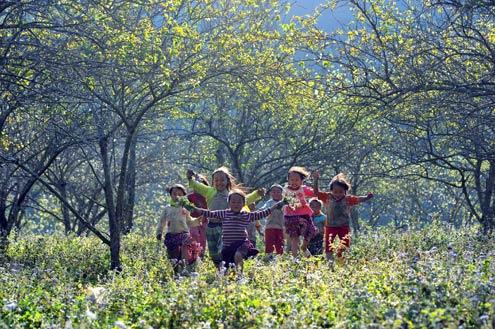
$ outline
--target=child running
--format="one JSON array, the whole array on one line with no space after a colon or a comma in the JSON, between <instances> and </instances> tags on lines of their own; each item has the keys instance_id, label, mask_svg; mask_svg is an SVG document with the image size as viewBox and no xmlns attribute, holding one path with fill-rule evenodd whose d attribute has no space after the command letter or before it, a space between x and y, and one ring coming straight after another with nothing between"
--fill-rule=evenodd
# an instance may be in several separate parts
<instances>
[{"instance_id":1,"label":"child running","mask_svg":"<svg viewBox=\"0 0 495 329\"><path fill-rule=\"evenodd\" d=\"M272 212L266 219L265 230L265 254L272 254L274 251L278 254L283 254L284 246L284 218L283 214L281 210L276 208ZM270 208L275 204L281 201L283 197L283 188L281 185L275 184L270 187L269 193L271 198L259 209L264 210Z\"/></svg>"},{"instance_id":2,"label":"child running","mask_svg":"<svg viewBox=\"0 0 495 329\"><path fill-rule=\"evenodd\" d=\"M194 190L206 198L207 204L209 210L224 210L228 208L228 196L230 191L237 188L238 186L234 178L226 167L220 167L213 172L212 177L212 182L213 186L208 186L192 179L197 175L191 170L187 170L187 177L189 181L189 186ZM222 259L221 253L222 247L222 221L214 217L209 217L206 232L207 243L210 257L218 268ZM264 195L264 189L260 189L251 193L246 196L246 203L252 203L256 201Z\"/></svg>"},{"instance_id":3,"label":"child running","mask_svg":"<svg viewBox=\"0 0 495 329\"><path fill-rule=\"evenodd\" d=\"M166 207L159 223L156 234L156 239L161 240L164 228L168 228L164 241L164 245L166 246L169 259L175 259L179 261L177 265L183 262L191 264L196 260L201 250L200 245L191 239L188 225L195 225L200 223L196 220L192 219L189 212L180 205L179 198L185 196L186 190L184 186L180 184L175 184L168 190L171 197L171 204Z\"/></svg>"},{"instance_id":4,"label":"child running","mask_svg":"<svg viewBox=\"0 0 495 329\"><path fill-rule=\"evenodd\" d=\"M301 248L306 257L311 255L307 247L310 240L316 235L317 230L311 218L313 212L306 200L307 197L314 197L313 190L304 184L304 180L309 177L309 172L303 167L294 166L290 168L288 172L288 183L285 189L285 196L289 204L283 207L284 218L286 231L290 238L291 244L291 251L293 256L297 257L299 249L300 237L304 239Z\"/></svg>"},{"instance_id":5,"label":"child running","mask_svg":"<svg viewBox=\"0 0 495 329\"><path fill-rule=\"evenodd\" d=\"M198 219L201 225L190 227L190 231L191 237L194 241L198 242L201 246L201 256L203 259L206 248L206 235L207 219L196 211L192 211L191 216ZM200 194L194 191L187 195L187 199L197 207L200 208L207 208L207 203L205 198ZM202 175L197 175L196 180L205 185L209 186L208 180Z\"/></svg>"},{"instance_id":6,"label":"child running","mask_svg":"<svg viewBox=\"0 0 495 329\"><path fill-rule=\"evenodd\" d=\"M281 206L281 204L275 204L270 208L263 210L249 212L243 211L246 201L246 194L240 190L233 190L229 193L228 200L228 209L222 210L211 211L204 209L196 209L209 218L213 218L219 221L223 224L222 239L222 243L223 247L221 253L223 262L225 262L227 268L233 263L240 273L242 273L244 259L257 255L259 251L255 248L249 240L246 229L250 222L258 220L269 215L275 207Z\"/></svg>"},{"instance_id":7,"label":"child running","mask_svg":"<svg viewBox=\"0 0 495 329\"><path fill-rule=\"evenodd\" d=\"M308 248L312 255L321 255L323 247L323 239L324 225L326 220L326 216L321 212L323 206L321 201L316 198L311 199L309 204L312 210L313 210L313 214L312 219L314 224L318 230L318 232L310 241Z\"/></svg>"},{"instance_id":8,"label":"child running","mask_svg":"<svg viewBox=\"0 0 495 329\"><path fill-rule=\"evenodd\" d=\"M334 249L333 244L334 240L338 235L340 242L337 251L337 258L341 263L343 259L342 253L350 246L351 242L350 229L351 211L352 207L369 200L373 197L373 193L368 193L367 196L356 196L347 194L351 187L344 174L341 173L333 177L329 185L330 192L320 192L318 187L319 173L315 172L313 175L314 183L314 190L320 200L322 200L327 209L327 220L325 224L325 232L324 237L326 258L330 261L333 260Z\"/></svg>"}]
</instances>

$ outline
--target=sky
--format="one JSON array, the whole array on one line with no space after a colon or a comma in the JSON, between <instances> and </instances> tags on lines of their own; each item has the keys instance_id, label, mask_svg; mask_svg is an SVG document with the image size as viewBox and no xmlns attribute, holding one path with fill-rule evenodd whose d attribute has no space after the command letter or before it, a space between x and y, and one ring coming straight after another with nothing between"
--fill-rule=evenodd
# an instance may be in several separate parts
<instances>
[{"instance_id":1,"label":"sky","mask_svg":"<svg viewBox=\"0 0 495 329\"><path fill-rule=\"evenodd\" d=\"M348 6L343 5L333 11L327 10L323 13L318 23L319 27L324 30L329 32L334 30L342 24L344 24L349 21L351 17L351 13ZM292 6L291 10L291 14L297 16L301 16L312 13L317 6L324 2L324 0L295 0Z\"/></svg>"}]
</instances>

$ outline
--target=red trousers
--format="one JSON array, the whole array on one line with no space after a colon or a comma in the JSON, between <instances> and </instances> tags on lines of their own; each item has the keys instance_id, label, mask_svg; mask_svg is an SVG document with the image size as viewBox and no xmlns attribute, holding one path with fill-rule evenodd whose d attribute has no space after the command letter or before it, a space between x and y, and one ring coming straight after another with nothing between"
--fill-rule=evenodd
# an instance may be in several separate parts
<instances>
[{"instance_id":1,"label":"red trousers","mask_svg":"<svg viewBox=\"0 0 495 329\"><path fill-rule=\"evenodd\" d=\"M284 237L283 230L281 229L272 228L269 228L265 229L265 253L273 253L275 249L277 254L283 254L284 244Z\"/></svg>"},{"instance_id":2,"label":"red trousers","mask_svg":"<svg viewBox=\"0 0 495 329\"><path fill-rule=\"evenodd\" d=\"M340 243L337 249L337 255L340 257L345 249L349 248L351 243L350 230L349 226L335 227L331 227L325 226L324 231L324 237L325 251L328 253L333 253L335 248L332 244L337 236L339 237Z\"/></svg>"}]
</instances>

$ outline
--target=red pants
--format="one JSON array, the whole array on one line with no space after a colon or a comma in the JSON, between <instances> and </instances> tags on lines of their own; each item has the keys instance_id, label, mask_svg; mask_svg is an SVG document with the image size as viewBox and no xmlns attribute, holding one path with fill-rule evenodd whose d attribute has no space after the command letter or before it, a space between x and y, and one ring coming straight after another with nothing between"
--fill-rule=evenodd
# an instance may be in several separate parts
<instances>
[{"instance_id":1,"label":"red pants","mask_svg":"<svg viewBox=\"0 0 495 329\"><path fill-rule=\"evenodd\" d=\"M275 249L277 254L283 254L284 242L284 237L283 230L281 229L271 228L267 228L265 231L265 253L273 253Z\"/></svg>"},{"instance_id":2,"label":"red pants","mask_svg":"<svg viewBox=\"0 0 495 329\"><path fill-rule=\"evenodd\" d=\"M325 251L328 253L333 253L335 248L333 245L334 240L338 235L340 243L337 249L337 254L340 258L342 256L342 252L346 249L349 248L351 243L350 230L349 226L337 227L330 227L326 226L324 229L324 237Z\"/></svg>"},{"instance_id":3,"label":"red pants","mask_svg":"<svg viewBox=\"0 0 495 329\"><path fill-rule=\"evenodd\" d=\"M198 243L199 243L202 249L201 254L203 255L206 249L206 225L203 225L195 227L190 227L189 229L191 238Z\"/></svg>"}]
</instances>

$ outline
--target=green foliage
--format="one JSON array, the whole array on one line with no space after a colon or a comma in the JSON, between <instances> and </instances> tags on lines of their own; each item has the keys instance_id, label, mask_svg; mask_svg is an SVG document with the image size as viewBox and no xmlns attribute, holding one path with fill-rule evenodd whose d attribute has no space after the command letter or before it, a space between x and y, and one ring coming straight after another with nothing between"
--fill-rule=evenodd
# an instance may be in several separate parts
<instances>
[{"instance_id":1,"label":"green foliage","mask_svg":"<svg viewBox=\"0 0 495 329\"><path fill-rule=\"evenodd\" d=\"M417 231L399 232L389 226L356 238L344 265L336 265L332 271L322 258L305 259L296 263L287 255L268 263L261 257L245 262L245 279L239 283L233 274L219 278L209 261L199 264L191 276L174 279L172 269L161 244L151 239L136 235L124 237L122 257L123 273L107 272L108 251L94 238L24 236L12 241L8 251L9 261L0 267L0 299L3 304L0 319L0 326L11 327L65 326L106 328L123 324L131 328L158 327L216 328L223 327L343 327L356 328L374 326L391 328L408 327L444 327L455 328L459 326L489 328L495 316L495 263L493 259L494 239L477 236L477 227L455 230L438 222Z\"/></svg>"}]
</instances>

